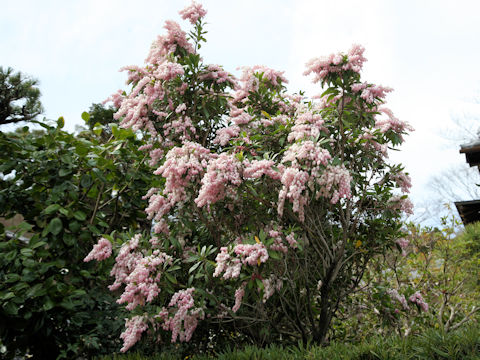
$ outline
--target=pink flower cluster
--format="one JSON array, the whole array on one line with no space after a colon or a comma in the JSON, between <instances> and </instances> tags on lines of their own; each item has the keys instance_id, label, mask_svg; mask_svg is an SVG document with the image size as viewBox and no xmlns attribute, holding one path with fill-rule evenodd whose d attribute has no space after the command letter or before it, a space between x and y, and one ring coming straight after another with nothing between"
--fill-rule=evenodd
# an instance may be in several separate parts
<instances>
[{"instance_id":1,"label":"pink flower cluster","mask_svg":"<svg viewBox=\"0 0 480 360\"><path fill-rule=\"evenodd\" d=\"M410 176L409 176L403 172L398 172L392 176L393 179L401 189L403 193L409 193L412 185Z\"/></svg>"},{"instance_id":2,"label":"pink flower cluster","mask_svg":"<svg viewBox=\"0 0 480 360\"><path fill-rule=\"evenodd\" d=\"M373 85L365 83L359 83L352 85L352 92L358 92L362 91L360 97L364 99L367 103L372 104L377 99L384 99L389 92L393 91L393 89L389 87L385 87L380 85Z\"/></svg>"},{"instance_id":3,"label":"pink flower cluster","mask_svg":"<svg viewBox=\"0 0 480 360\"><path fill-rule=\"evenodd\" d=\"M208 206L224 198L227 192L227 185L229 184L237 186L241 184L242 181L240 175L241 162L233 155L223 153L216 158L209 161L206 172L201 181L202 185L197 198L194 200L198 207L208 205Z\"/></svg>"},{"instance_id":4,"label":"pink flower cluster","mask_svg":"<svg viewBox=\"0 0 480 360\"><path fill-rule=\"evenodd\" d=\"M138 247L141 234L137 234L127 242L123 244L116 258L115 259L115 263L110 273L110 275L115 277L115 280L113 284L108 287L112 291L117 290L122 284L126 283L126 280L130 273L134 270L136 266L138 261L143 258L142 254L135 251Z\"/></svg>"},{"instance_id":5,"label":"pink flower cluster","mask_svg":"<svg viewBox=\"0 0 480 360\"><path fill-rule=\"evenodd\" d=\"M242 264L239 258L232 258L230 255L227 247L221 247L220 251L217 255L215 260L216 262L216 266L215 270L213 274L214 277L218 277L224 271L223 279L236 278L240 275Z\"/></svg>"},{"instance_id":6,"label":"pink flower cluster","mask_svg":"<svg viewBox=\"0 0 480 360\"><path fill-rule=\"evenodd\" d=\"M399 302L402 306L404 310L408 310L409 308L407 301L404 295L400 295L396 289L391 289L387 290L387 292L393 300L395 300Z\"/></svg>"},{"instance_id":7,"label":"pink flower cluster","mask_svg":"<svg viewBox=\"0 0 480 360\"><path fill-rule=\"evenodd\" d=\"M222 146L225 146L230 140L231 139L238 136L240 132L240 127L237 125L234 125L227 127L217 130L216 137L213 142Z\"/></svg>"},{"instance_id":8,"label":"pink flower cluster","mask_svg":"<svg viewBox=\"0 0 480 360\"><path fill-rule=\"evenodd\" d=\"M262 65L256 65L252 67L242 67L243 72L240 78L240 84L237 91L233 94L233 103L241 101L245 99L249 96L250 92L256 92L259 88L259 80L256 75L262 74L262 80L265 80L272 85L270 86L278 87L279 85L288 83L288 80L283 76L284 72L280 72L269 68Z\"/></svg>"},{"instance_id":9,"label":"pink flower cluster","mask_svg":"<svg viewBox=\"0 0 480 360\"><path fill-rule=\"evenodd\" d=\"M247 283L245 282L243 282L241 286L235 291L235 303L233 307L232 306L232 310L235 314L239 309L241 305L242 301L242 300L245 294L245 288Z\"/></svg>"},{"instance_id":10,"label":"pink flower cluster","mask_svg":"<svg viewBox=\"0 0 480 360\"><path fill-rule=\"evenodd\" d=\"M312 169L317 169L321 165L327 166L331 156L328 150L321 148L317 143L310 140L306 140L308 141L297 142L291 145L285 152L282 162L283 163L291 162L291 167L300 167L300 160L304 160L304 164L309 165Z\"/></svg>"},{"instance_id":11,"label":"pink flower cluster","mask_svg":"<svg viewBox=\"0 0 480 360\"><path fill-rule=\"evenodd\" d=\"M404 199L402 195L395 195L390 198L388 205L393 210L399 210L405 213L406 214L412 215L413 213L413 205L409 199L405 197Z\"/></svg>"},{"instance_id":12,"label":"pink flower cluster","mask_svg":"<svg viewBox=\"0 0 480 360\"><path fill-rule=\"evenodd\" d=\"M287 139L290 142L304 139L305 138L314 138L319 135L321 131L328 131L323 125L324 121L319 114L314 114L311 112L306 112L298 116L295 120L295 125L292 127Z\"/></svg>"},{"instance_id":13,"label":"pink flower cluster","mask_svg":"<svg viewBox=\"0 0 480 360\"><path fill-rule=\"evenodd\" d=\"M314 72L315 76L313 82L316 83L323 80L331 73L338 73L342 71L352 70L357 73L360 72L366 59L363 55L364 51L364 47L354 44L347 54L338 53L336 54L332 54L326 57L315 58L306 63L307 69L304 73L304 75L308 75Z\"/></svg>"},{"instance_id":14,"label":"pink flower cluster","mask_svg":"<svg viewBox=\"0 0 480 360\"><path fill-rule=\"evenodd\" d=\"M399 239L398 238L395 242L400 248L402 252L402 256L406 256L406 249L408 248L409 242L407 239L403 238Z\"/></svg>"},{"instance_id":15,"label":"pink flower cluster","mask_svg":"<svg viewBox=\"0 0 480 360\"><path fill-rule=\"evenodd\" d=\"M157 317L164 321L163 329L172 331L172 335L171 342L173 343L177 341L177 337L181 342L188 342L191 338L198 324L198 319L204 319L204 313L203 309L194 307L194 300L192 295L196 288L187 288L189 289L177 291L172 297L168 306L177 308L173 317L169 317L169 312L164 307Z\"/></svg>"},{"instance_id":16,"label":"pink flower cluster","mask_svg":"<svg viewBox=\"0 0 480 360\"><path fill-rule=\"evenodd\" d=\"M281 175L280 171L276 171L272 168L277 164L272 160L265 160L267 159L259 160L255 160L249 161L247 158L243 163L244 168L243 171L243 179L255 179L259 178L264 175L265 175L275 180L281 180Z\"/></svg>"},{"instance_id":17,"label":"pink flower cluster","mask_svg":"<svg viewBox=\"0 0 480 360\"><path fill-rule=\"evenodd\" d=\"M264 304L275 292L276 291L280 291L283 286L283 284L282 280L277 278L275 275L271 275L268 279L264 279L263 278L262 283L264 287L263 292L263 296L262 300Z\"/></svg>"},{"instance_id":18,"label":"pink flower cluster","mask_svg":"<svg viewBox=\"0 0 480 360\"><path fill-rule=\"evenodd\" d=\"M140 339L143 332L148 329L148 324L147 326L146 320L144 316L135 316L130 319L126 319L125 330L120 336L123 340L123 346L120 350L121 352L125 352L135 344Z\"/></svg>"},{"instance_id":19,"label":"pink flower cluster","mask_svg":"<svg viewBox=\"0 0 480 360\"><path fill-rule=\"evenodd\" d=\"M236 81L233 75L226 71L219 65L213 64L209 64L211 65L208 65L205 73L200 75L199 78L201 80L209 80L207 79L214 80L218 85L227 81L235 85Z\"/></svg>"},{"instance_id":20,"label":"pink flower cluster","mask_svg":"<svg viewBox=\"0 0 480 360\"><path fill-rule=\"evenodd\" d=\"M406 122L402 121L395 117L390 109L384 107L379 109L380 112L385 114L388 118L377 119L375 123L375 127L379 129L382 133L386 133L387 131L391 130L400 135L402 139L401 134L407 131L413 131L413 128Z\"/></svg>"},{"instance_id":21,"label":"pink flower cluster","mask_svg":"<svg viewBox=\"0 0 480 360\"><path fill-rule=\"evenodd\" d=\"M348 170L343 166L328 166L323 173L317 180L317 184L321 187L317 194L317 198L320 196L326 197L330 197L330 202L333 204L337 203L341 198L351 198L351 176Z\"/></svg>"},{"instance_id":22,"label":"pink flower cluster","mask_svg":"<svg viewBox=\"0 0 480 360\"><path fill-rule=\"evenodd\" d=\"M209 150L202 147L200 144L192 142L185 142L182 147L174 147L167 153L165 162L153 174L162 175L166 180L162 194L154 194L154 191L147 194L149 201L149 205L146 210L150 220L152 218L160 224L157 229L165 232L165 221L163 218L170 210L177 203L185 200L186 194L185 188L192 182L194 178L200 179L204 173L211 155Z\"/></svg>"},{"instance_id":23,"label":"pink flower cluster","mask_svg":"<svg viewBox=\"0 0 480 360\"><path fill-rule=\"evenodd\" d=\"M112 253L112 245L110 241L102 237L98 242L98 243L93 246L93 248L89 254L84 258L84 262L88 262L94 259L98 260L96 261L101 261L105 259L110 257Z\"/></svg>"},{"instance_id":24,"label":"pink flower cluster","mask_svg":"<svg viewBox=\"0 0 480 360\"><path fill-rule=\"evenodd\" d=\"M251 266L256 266L267 261L269 257L266 247L263 243L257 243L255 244L237 244L234 248L234 253L239 256L243 264L247 264Z\"/></svg>"},{"instance_id":25,"label":"pink flower cluster","mask_svg":"<svg viewBox=\"0 0 480 360\"><path fill-rule=\"evenodd\" d=\"M418 305L424 312L427 312L429 307L428 305L424 300L421 294L418 291L409 297L409 301L413 303Z\"/></svg>"},{"instance_id":26,"label":"pink flower cluster","mask_svg":"<svg viewBox=\"0 0 480 360\"><path fill-rule=\"evenodd\" d=\"M125 278L126 287L120 298L117 301L118 304L127 303L126 310L132 310L138 305L143 305L147 302L153 301L160 291L158 284L163 273L163 264L172 264L172 257L158 250L153 251L152 255L138 259L135 267L131 273Z\"/></svg>"},{"instance_id":27,"label":"pink flower cluster","mask_svg":"<svg viewBox=\"0 0 480 360\"><path fill-rule=\"evenodd\" d=\"M364 133L360 135L357 141L365 140L364 144L365 148L373 147L381 156L388 157L388 148L386 144L381 144L377 141L376 141L371 129L366 129Z\"/></svg>"},{"instance_id":28,"label":"pink flower cluster","mask_svg":"<svg viewBox=\"0 0 480 360\"><path fill-rule=\"evenodd\" d=\"M268 231L268 235L273 238L274 242L270 247L270 249L284 253L288 253L288 248L285 244L285 242L292 248L295 249L298 247L297 241L296 241L294 232L289 233L288 235L284 236L281 230L281 227L278 227L277 231L273 229Z\"/></svg>"},{"instance_id":29,"label":"pink flower cluster","mask_svg":"<svg viewBox=\"0 0 480 360\"><path fill-rule=\"evenodd\" d=\"M213 276L217 277L224 272L223 278L226 279L239 277L242 265L243 264L252 266L256 266L267 261L269 257L267 249L263 243L249 244L243 244L239 243L233 248L233 252L238 256L233 258L230 254L227 247L222 247L216 257L216 267Z\"/></svg>"},{"instance_id":30,"label":"pink flower cluster","mask_svg":"<svg viewBox=\"0 0 480 360\"><path fill-rule=\"evenodd\" d=\"M293 211L299 213L299 219L302 223L304 220L304 208L308 201L307 194L305 193L310 176L307 172L294 167L290 167L285 169L282 175L281 182L283 186L279 193L277 208L277 212L282 217L283 213L285 201L288 198L293 205Z\"/></svg>"},{"instance_id":31,"label":"pink flower cluster","mask_svg":"<svg viewBox=\"0 0 480 360\"><path fill-rule=\"evenodd\" d=\"M207 11L203 8L201 4L199 4L194 1L192 1L191 5L183 9L184 10L179 11L180 16L181 14L182 19L190 21L191 24L195 24L198 20L198 19L203 17L206 15Z\"/></svg>"},{"instance_id":32,"label":"pink flower cluster","mask_svg":"<svg viewBox=\"0 0 480 360\"><path fill-rule=\"evenodd\" d=\"M189 53L194 53L194 49L192 45L188 42L185 32L181 28L179 24L171 20L167 20L164 27L167 31L167 35L163 36L162 35L158 36L156 41L152 45L148 56L145 61L148 63L156 64L160 64L164 62L165 56L170 53L174 53L178 46L185 49Z\"/></svg>"}]
</instances>

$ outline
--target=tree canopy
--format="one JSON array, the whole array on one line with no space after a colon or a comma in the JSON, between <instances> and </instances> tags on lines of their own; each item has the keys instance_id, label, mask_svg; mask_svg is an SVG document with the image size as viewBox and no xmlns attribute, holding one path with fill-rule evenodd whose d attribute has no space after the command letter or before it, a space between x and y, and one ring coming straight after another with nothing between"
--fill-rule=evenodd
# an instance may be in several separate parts
<instances>
[{"instance_id":1,"label":"tree canopy","mask_svg":"<svg viewBox=\"0 0 480 360\"><path fill-rule=\"evenodd\" d=\"M16 72L10 67L4 68L0 66L0 125L25 121L29 121L34 119L43 112L43 108L39 99L41 95L38 85L38 80L25 75L20 72Z\"/></svg>"}]
</instances>

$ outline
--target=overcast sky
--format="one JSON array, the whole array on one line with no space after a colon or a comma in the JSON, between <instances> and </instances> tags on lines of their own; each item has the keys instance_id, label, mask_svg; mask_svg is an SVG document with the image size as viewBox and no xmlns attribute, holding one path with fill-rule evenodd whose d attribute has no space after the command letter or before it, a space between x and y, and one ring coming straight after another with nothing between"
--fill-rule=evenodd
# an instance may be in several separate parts
<instances>
[{"instance_id":1,"label":"overcast sky","mask_svg":"<svg viewBox=\"0 0 480 360\"><path fill-rule=\"evenodd\" d=\"M206 62L220 64L236 75L238 66L261 64L283 71L290 81L289 88L292 92L304 89L309 96L319 93L320 89L303 76L304 64L311 58L339 51L347 51L354 42L365 46L367 60L363 80L392 87L396 90L387 97L388 105L398 117L409 122L417 130L408 137L401 152L391 155L392 160L403 162L413 181L412 198L416 204L428 199L428 183L430 176L454 164L464 162L464 156L458 153L458 144L448 145L440 133L451 133L451 117L480 126L480 40L480 1L407 1L372 1L344 0L339 2L319 0L247 0L237 1L205 0L201 2L207 10L207 44L201 52ZM164 21L172 18L186 28L189 24L181 20L177 12L191 1L156 0L152 1L97 0L71 1L27 1L3 1L0 16L0 66L8 66L39 78L46 118L54 119L64 115L69 131L82 122L80 115L94 103L101 102L119 88L124 88L125 74L117 71L122 66L143 63L151 43L163 30Z\"/></svg>"}]
</instances>

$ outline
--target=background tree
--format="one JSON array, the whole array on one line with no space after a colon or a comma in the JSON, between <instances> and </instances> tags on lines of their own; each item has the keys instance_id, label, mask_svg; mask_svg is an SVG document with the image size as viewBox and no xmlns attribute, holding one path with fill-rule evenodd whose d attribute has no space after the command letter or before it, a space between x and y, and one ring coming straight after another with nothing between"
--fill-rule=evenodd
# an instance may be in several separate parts
<instances>
[{"instance_id":1,"label":"background tree","mask_svg":"<svg viewBox=\"0 0 480 360\"><path fill-rule=\"evenodd\" d=\"M34 119L43 112L43 108L39 99L41 94L37 86L38 81L19 72L15 73L13 69L9 67L6 68L0 67L0 125L25 121L29 121Z\"/></svg>"},{"instance_id":2,"label":"background tree","mask_svg":"<svg viewBox=\"0 0 480 360\"><path fill-rule=\"evenodd\" d=\"M145 155L137 149L142 143L131 130L119 129L115 124L108 132L113 135L108 142L101 136L103 126L74 135L61 130L64 120L60 118L56 127L37 122L43 131L30 131L27 126L8 134L0 132L0 172L13 175L0 180L0 216L7 219L19 214L26 220L13 228L6 229L0 223L0 342L7 347L6 358L29 353L40 359L85 357L118 351L120 330L124 317L108 288L108 264L86 264L83 260L99 234L123 230L124 226L139 230L150 230L151 224L144 212L145 202L141 198L151 184L153 176L145 163ZM24 231L29 233L29 241L19 240ZM6 230L13 232L15 236L7 236ZM82 116L88 118L88 112Z\"/></svg>"}]
</instances>

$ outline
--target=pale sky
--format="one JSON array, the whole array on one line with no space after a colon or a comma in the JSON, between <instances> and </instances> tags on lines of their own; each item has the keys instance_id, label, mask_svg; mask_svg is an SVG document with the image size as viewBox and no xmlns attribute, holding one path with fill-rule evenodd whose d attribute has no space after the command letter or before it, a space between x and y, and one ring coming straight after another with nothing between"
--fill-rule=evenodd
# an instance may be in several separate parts
<instances>
[{"instance_id":1,"label":"pale sky","mask_svg":"<svg viewBox=\"0 0 480 360\"><path fill-rule=\"evenodd\" d=\"M388 105L398 117L409 122L416 130L407 139L400 152L391 155L391 159L402 162L412 177L413 185L411 196L415 204L428 200L428 181L431 176L452 165L466 162L456 143L446 146L439 133L450 132L452 117L477 120L480 129L480 40L480 1L452 1L434 0L370 1L346 0L338 2L319 0L247 0L237 1L201 0L207 11L207 45L200 50L206 62L221 64L229 71L238 74L237 67L261 64L283 71L290 82L289 91L307 90L307 95L317 95L321 90L302 75L305 63L311 58L349 49L354 42L365 46L367 60L362 79L396 89L387 98ZM67 129L73 130L76 124L83 124L80 115L94 103L101 102L119 88L125 89L125 74L117 71L122 66L143 63L151 43L163 30L164 20L175 19L186 29L190 24L181 20L177 12L191 1L157 0L153 1L95 0L74 1L44 0L2 1L0 17L0 65L13 67L40 80L45 116L50 119L65 116Z\"/></svg>"}]
</instances>

